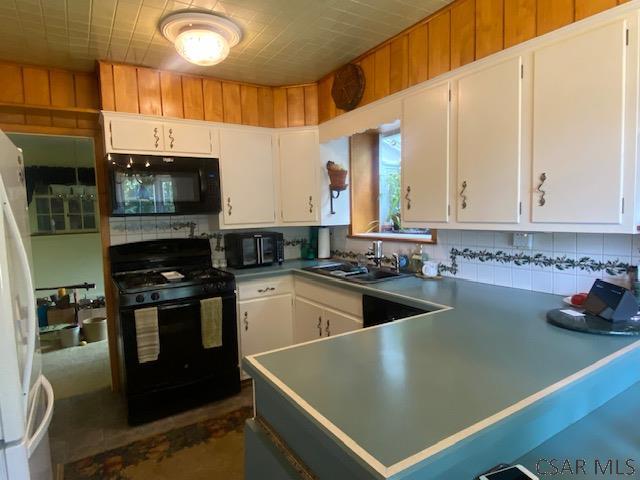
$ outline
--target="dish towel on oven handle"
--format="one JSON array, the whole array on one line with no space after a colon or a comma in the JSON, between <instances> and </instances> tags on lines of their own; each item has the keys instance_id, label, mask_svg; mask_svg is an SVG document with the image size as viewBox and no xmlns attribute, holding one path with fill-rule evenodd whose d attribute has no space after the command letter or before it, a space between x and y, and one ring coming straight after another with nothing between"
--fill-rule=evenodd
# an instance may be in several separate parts
<instances>
[{"instance_id":1,"label":"dish towel on oven handle","mask_svg":"<svg viewBox=\"0 0 640 480\"><path fill-rule=\"evenodd\" d=\"M222 346L222 299L219 297L204 299L200 300L201 335L203 348L208 349Z\"/></svg>"},{"instance_id":2,"label":"dish towel on oven handle","mask_svg":"<svg viewBox=\"0 0 640 480\"><path fill-rule=\"evenodd\" d=\"M138 363L145 363L157 360L160 352L158 321L158 311L156 307L138 309L134 310Z\"/></svg>"}]
</instances>

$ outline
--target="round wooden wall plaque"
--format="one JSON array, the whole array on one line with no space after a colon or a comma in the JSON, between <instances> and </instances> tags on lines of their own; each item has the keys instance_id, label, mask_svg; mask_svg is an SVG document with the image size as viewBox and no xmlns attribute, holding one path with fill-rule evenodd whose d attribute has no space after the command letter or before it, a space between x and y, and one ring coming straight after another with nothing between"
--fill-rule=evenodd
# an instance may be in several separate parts
<instances>
[{"instance_id":1,"label":"round wooden wall plaque","mask_svg":"<svg viewBox=\"0 0 640 480\"><path fill-rule=\"evenodd\" d=\"M363 96L365 85L365 79L362 68L358 65L354 64L347 64L338 70L335 74L331 92L333 100L338 108L349 111L355 108L358 104Z\"/></svg>"}]
</instances>

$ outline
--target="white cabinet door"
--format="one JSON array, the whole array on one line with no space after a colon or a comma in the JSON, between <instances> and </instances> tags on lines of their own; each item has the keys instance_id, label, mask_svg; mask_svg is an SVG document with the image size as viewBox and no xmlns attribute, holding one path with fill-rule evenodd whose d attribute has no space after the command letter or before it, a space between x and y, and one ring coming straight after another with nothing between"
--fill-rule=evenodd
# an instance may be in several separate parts
<instances>
[{"instance_id":1,"label":"white cabinet door","mask_svg":"<svg viewBox=\"0 0 640 480\"><path fill-rule=\"evenodd\" d=\"M534 222L588 223L616 224L621 222L622 195L624 123L625 111L626 22L619 21L537 50L534 54L535 69L534 88L532 218Z\"/></svg>"},{"instance_id":2,"label":"white cabinet door","mask_svg":"<svg viewBox=\"0 0 640 480\"><path fill-rule=\"evenodd\" d=\"M172 123L164 123L164 142L166 151L185 154L211 154L212 146L210 135L210 128L205 125L199 125Z\"/></svg>"},{"instance_id":3,"label":"white cabinet door","mask_svg":"<svg viewBox=\"0 0 640 480\"><path fill-rule=\"evenodd\" d=\"M220 160L223 201L223 225L238 226L242 225L271 224L275 223L275 206L272 137L270 133L261 133L253 131L245 131L229 129L221 129L220 134Z\"/></svg>"},{"instance_id":4,"label":"white cabinet door","mask_svg":"<svg viewBox=\"0 0 640 480\"><path fill-rule=\"evenodd\" d=\"M239 322L241 353L243 357L291 345L292 341L292 298L290 294L283 295L239 302Z\"/></svg>"},{"instance_id":5,"label":"white cabinet door","mask_svg":"<svg viewBox=\"0 0 640 480\"><path fill-rule=\"evenodd\" d=\"M402 221L407 222L448 222L449 188L449 146L450 124L450 85L449 83L420 92L403 100L402 137L402 183L403 187L402 200Z\"/></svg>"},{"instance_id":6,"label":"white cabinet door","mask_svg":"<svg viewBox=\"0 0 640 480\"><path fill-rule=\"evenodd\" d=\"M118 119L110 119L108 125L109 145L113 151L135 152L138 151L156 151L161 152L164 150L163 131L163 123L146 120Z\"/></svg>"},{"instance_id":7,"label":"white cabinet door","mask_svg":"<svg viewBox=\"0 0 640 480\"><path fill-rule=\"evenodd\" d=\"M458 89L458 146L457 207L458 221L465 222L515 223L519 222L521 142L521 58L518 57L461 78Z\"/></svg>"},{"instance_id":8,"label":"white cabinet door","mask_svg":"<svg viewBox=\"0 0 640 480\"><path fill-rule=\"evenodd\" d=\"M323 313L324 327L324 335L329 336L336 335L353 331L358 330L362 328L362 321L355 317L330 309L325 309Z\"/></svg>"},{"instance_id":9,"label":"white cabinet door","mask_svg":"<svg viewBox=\"0 0 640 480\"><path fill-rule=\"evenodd\" d=\"M299 132L279 134L279 150L281 189L281 209L282 221L286 223L298 223L302 222L311 224L319 221L319 215L320 205L318 179L319 151L319 142L317 132L303 131Z\"/></svg>"},{"instance_id":10,"label":"white cabinet door","mask_svg":"<svg viewBox=\"0 0 640 480\"><path fill-rule=\"evenodd\" d=\"M295 307L293 337L294 343L300 343L324 337L324 324L322 316L323 312L322 307L314 303L296 296L295 303Z\"/></svg>"}]
</instances>

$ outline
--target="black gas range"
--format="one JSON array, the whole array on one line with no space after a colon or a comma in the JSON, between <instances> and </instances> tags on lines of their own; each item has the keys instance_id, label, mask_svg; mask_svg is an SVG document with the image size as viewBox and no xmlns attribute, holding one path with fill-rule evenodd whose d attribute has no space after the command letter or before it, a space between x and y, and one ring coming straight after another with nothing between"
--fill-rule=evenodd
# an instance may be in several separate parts
<instances>
[{"instance_id":1,"label":"black gas range","mask_svg":"<svg viewBox=\"0 0 640 480\"><path fill-rule=\"evenodd\" d=\"M130 425L143 423L238 392L240 388L239 364L237 342L235 280L232 274L212 267L210 245L208 239L168 239L119 245L110 247L112 278L117 291L118 317L118 330L121 370L125 383ZM157 320L158 354L156 359L140 361L136 325L136 310L151 308ZM212 348L204 348L201 322L202 300L219 297L221 308L222 345Z\"/></svg>"}]
</instances>

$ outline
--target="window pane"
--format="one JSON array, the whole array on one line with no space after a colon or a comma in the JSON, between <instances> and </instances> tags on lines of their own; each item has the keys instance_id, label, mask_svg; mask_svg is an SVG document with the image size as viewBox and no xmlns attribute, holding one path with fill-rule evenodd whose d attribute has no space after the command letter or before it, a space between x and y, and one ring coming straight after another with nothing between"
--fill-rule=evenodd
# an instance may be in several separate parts
<instances>
[{"instance_id":1,"label":"window pane","mask_svg":"<svg viewBox=\"0 0 640 480\"><path fill-rule=\"evenodd\" d=\"M70 229L75 230L81 230L82 228L82 217L79 215L69 215L69 223Z\"/></svg>"},{"instance_id":2,"label":"window pane","mask_svg":"<svg viewBox=\"0 0 640 480\"><path fill-rule=\"evenodd\" d=\"M82 206L84 214L85 213L93 213L95 210L94 204L95 202L94 200L90 200L84 199L82 202Z\"/></svg>"},{"instance_id":3,"label":"window pane","mask_svg":"<svg viewBox=\"0 0 640 480\"><path fill-rule=\"evenodd\" d=\"M84 221L84 228L87 229L95 229L96 227L95 216L93 215L86 215L83 217Z\"/></svg>"},{"instance_id":4,"label":"window pane","mask_svg":"<svg viewBox=\"0 0 640 480\"><path fill-rule=\"evenodd\" d=\"M64 202L63 198L57 197L53 197L55 198L51 198L51 209L53 213L64 213Z\"/></svg>"},{"instance_id":5,"label":"window pane","mask_svg":"<svg viewBox=\"0 0 640 480\"><path fill-rule=\"evenodd\" d=\"M49 203L49 199L47 198L37 198L36 201L36 212L40 214L48 214L50 210Z\"/></svg>"},{"instance_id":6,"label":"window pane","mask_svg":"<svg viewBox=\"0 0 640 480\"><path fill-rule=\"evenodd\" d=\"M401 142L400 133L396 133L391 135L381 135L379 145L379 231L384 232L391 232L400 230L400 221L401 169Z\"/></svg>"},{"instance_id":7,"label":"window pane","mask_svg":"<svg viewBox=\"0 0 640 480\"><path fill-rule=\"evenodd\" d=\"M64 215L54 215L50 218L52 218L53 228L57 231L66 229L65 224L65 219Z\"/></svg>"},{"instance_id":8,"label":"window pane","mask_svg":"<svg viewBox=\"0 0 640 480\"><path fill-rule=\"evenodd\" d=\"M78 214L81 213L81 203L79 198L69 198L68 201L68 209L69 213L74 213Z\"/></svg>"},{"instance_id":9,"label":"window pane","mask_svg":"<svg viewBox=\"0 0 640 480\"><path fill-rule=\"evenodd\" d=\"M37 215L37 219L38 229L39 232L47 232L51 231L51 221L49 216L47 215Z\"/></svg>"}]
</instances>

